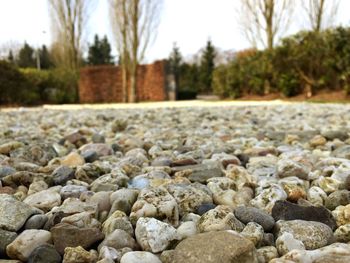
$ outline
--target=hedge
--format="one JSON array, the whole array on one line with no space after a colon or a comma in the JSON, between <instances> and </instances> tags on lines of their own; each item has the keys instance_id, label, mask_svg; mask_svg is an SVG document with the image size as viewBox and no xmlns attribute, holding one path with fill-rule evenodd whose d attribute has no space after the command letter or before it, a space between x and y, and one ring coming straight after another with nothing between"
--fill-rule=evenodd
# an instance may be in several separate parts
<instances>
[{"instance_id":1,"label":"hedge","mask_svg":"<svg viewBox=\"0 0 350 263\"><path fill-rule=\"evenodd\" d=\"M58 68L51 70L39 70L32 68L20 69L5 61L0 61L0 104L22 104L29 105L45 103L51 103L55 104L64 103L73 103L78 101L77 91L78 87L78 75L74 72Z\"/></svg>"}]
</instances>

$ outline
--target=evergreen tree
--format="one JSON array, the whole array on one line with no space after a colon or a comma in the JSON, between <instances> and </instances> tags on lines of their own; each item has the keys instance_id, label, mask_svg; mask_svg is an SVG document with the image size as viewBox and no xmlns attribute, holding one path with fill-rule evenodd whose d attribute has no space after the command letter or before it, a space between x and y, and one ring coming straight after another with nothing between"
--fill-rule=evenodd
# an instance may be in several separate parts
<instances>
[{"instance_id":1,"label":"evergreen tree","mask_svg":"<svg viewBox=\"0 0 350 263\"><path fill-rule=\"evenodd\" d=\"M180 73L182 60L182 56L180 52L178 46L177 48L176 43L174 43L173 49L171 53L169 58L170 70L174 77L175 85L175 90L178 91L180 87L179 88L180 82Z\"/></svg>"},{"instance_id":2,"label":"evergreen tree","mask_svg":"<svg viewBox=\"0 0 350 263\"><path fill-rule=\"evenodd\" d=\"M191 64L187 63L182 63L180 69L180 80L179 82L180 90L185 91L191 91L198 92L199 88L199 68L196 63Z\"/></svg>"},{"instance_id":3,"label":"evergreen tree","mask_svg":"<svg viewBox=\"0 0 350 263\"><path fill-rule=\"evenodd\" d=\"M53 67L53 65L50 54L46 46L47 45L43 45L41 49L39 50L40 64L41 69L48 69L52 67Z\"/></svg>"},{"instance_id":4,"label":"evergreen tree","mask_svg":"<svg viewBox=\"0 0 350 263\"><path fill-rule=\"evenodd\" d=\"M36 66L36 61L34 55L34 49L29 45L25 42L23 47L21 48L19 52L18 59L17 63L19 67L26 68L30 67L35 68Z\"/></svg>"},{"instance_id":5,"label":"evergreen tree","mask_svg":"<svg viewBox=\"0 0 350 263\"><path fill-rule=\"evenodd\" d=\"M206 46L204 50L201 58L200 71L199 76L200 74L201 91L207 94L212 92L212 80L213 72L215 68L215 65L214 60L216 56L216 51L210 40L208 40Z\"/></svg>"},{"instance_id":6,"label":"evergreen tree","mask_svg":"<svg viewBox=\"0 0 350 263\"><path fill-rule=\"evenodd\" d=\"M8 63L9 62L12 64L16 63L15 62L14 56L12 50L10 50L8 56L7 61L8 59Z\"/></svg>"},{"instance_id":7,"label":"evergreen tree","mask_svg":"<svg viewBox=\"0 0 350 263\"><path fill-rule=\"evenodd\" d=\"M93 44L89 46L88 59L88 64L91 65L97 65L114 64L113 59L111 55L111 47L106 36L105 36L100 40L97 34L96 34L94 38L94 42Z\"/></svg>"},{"instance_id":8,"label":"evergreen tree","mask_svg":"<svg viewBox=\"0 0 350 263\"><path fill-rule=\"evenodd\" d=\"M109 43L106 35L105 35L100 44L100 47L103 60L103 64L114 64L113 57L111 54L111 47L110 43Z\"/></svg>"}]
</instances>

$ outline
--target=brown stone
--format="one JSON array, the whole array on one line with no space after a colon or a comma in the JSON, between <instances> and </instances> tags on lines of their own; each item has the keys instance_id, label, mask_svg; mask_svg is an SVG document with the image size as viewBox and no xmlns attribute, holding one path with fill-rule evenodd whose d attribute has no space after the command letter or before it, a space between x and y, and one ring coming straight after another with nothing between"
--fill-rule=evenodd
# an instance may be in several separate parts
<instances>
[{"instance_id":1,"label":"brown stone","mask_svg":"<svg viewBox=\"0 0 350 263\"><path fill-rule=\"evenodd\" d=\"M56 249L59 253L63 255L65 247L75 247L80 246L87 249L96 242L101 240L104 238L104 234L100 230L96 228L79 228L75 226L68 224L64 223L60 223L51 228L52 237L54 245Z\"/></svg>"},{"instance_id":2,"label":"brown stone","mask_svg":"<svg viewBox=\"0 0 350 263\"><path fill-rule=\"evenodd\" d=\"M170 262L175 263L195 263L199 262L214 263L218 262L223 263L254 263L258 262L255 248L253 243L247 239L241 236L237 232L231 231L214 231L212 232L202 233L190 237L180 242L174 250L169 254Z\"/></svg>"}]
</instances>

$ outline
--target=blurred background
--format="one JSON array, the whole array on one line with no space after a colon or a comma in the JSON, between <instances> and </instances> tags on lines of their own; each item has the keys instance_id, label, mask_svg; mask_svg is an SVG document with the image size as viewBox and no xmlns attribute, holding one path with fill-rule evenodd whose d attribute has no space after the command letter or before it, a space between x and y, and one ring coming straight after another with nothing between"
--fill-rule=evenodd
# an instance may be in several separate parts
<instances>
[{"instance_id":1,"label":"blurred background","mask_svg":"<svg viewBox=\"0 0 350 263\"><path fill-rule=\"evenodd\" d=\"M350 34L348 13L350 2L337 0L149 0L13 0L0 2L0 104L5 105L34 105L46 103L56 104L65 103L126 102L193 99L199 98L234 99L260 99L291 98L297 100L346 100L350 87Z\"/></svg>"}]
</instances>

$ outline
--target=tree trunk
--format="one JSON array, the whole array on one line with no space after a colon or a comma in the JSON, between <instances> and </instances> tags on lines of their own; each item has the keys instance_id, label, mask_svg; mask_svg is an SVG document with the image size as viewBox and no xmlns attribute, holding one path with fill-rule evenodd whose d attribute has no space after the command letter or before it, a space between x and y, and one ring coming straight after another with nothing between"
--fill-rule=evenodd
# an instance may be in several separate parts
<instances>
[{"instance_id":1,"label":"tree trunk","mask_svg":"<svg viewBox=\"0 0 350 263\"><path fill-rule=\"evenodd\" d=\"M274 11L274 7L275 5L274 0L267 0L265 3L265 13L266 25L267 43L268 50L272 51L274 43L274 23L273 19Z\"/></svg>"},{"instance_id":2,"label":"tree trunk","mask_svg":"<svg viewBox=\"0 0 350 263\"><path fill-rule=\"evenodd\" d=\"M316 25L315 30L316 32L320 32L322 24L322 22L324 11L324 4L325 0L320 0L319 10L318 8L317 12Z\"/></svg>"},{"instance_id":3,"label":"tree trunk","mask_svg":"<svg viewBox=\"0 0 350 263\"><path fill-rule=\"evenodd\" d=\"M126 103L128 99L127 86L127 72L126 67L122 62L121 70L122 68L122 102Z\"/></svg>"},{"instance_id":4,"label":"tree trunk","mask_svg":"<svg viewBox=\"0 0 350 263\"><path fill-rule=\"evenodd\" d=\"M131 63L130 82L130 99L129 101L133 103L137 101L136 91L137 81L137 77L138 55L139 41L138 36L139 32L138 28L139 24L138 25L139 15L139 0L133 0L133 6L132 27L132 39L133 37L132 46L132 58L130 62Z\"/></svg>"},{"instance_id":5,"label":"tree trunk","mask_svg":"<svg viewBox=\"0 0 350 263\"><path fill-rule=\"evenodd\" d=\"M130 102L133 103L137 101L136 93L137 83L137 67L135 67L133 66L131 71L130 78Z\"/></svg>"}]
</instances>

